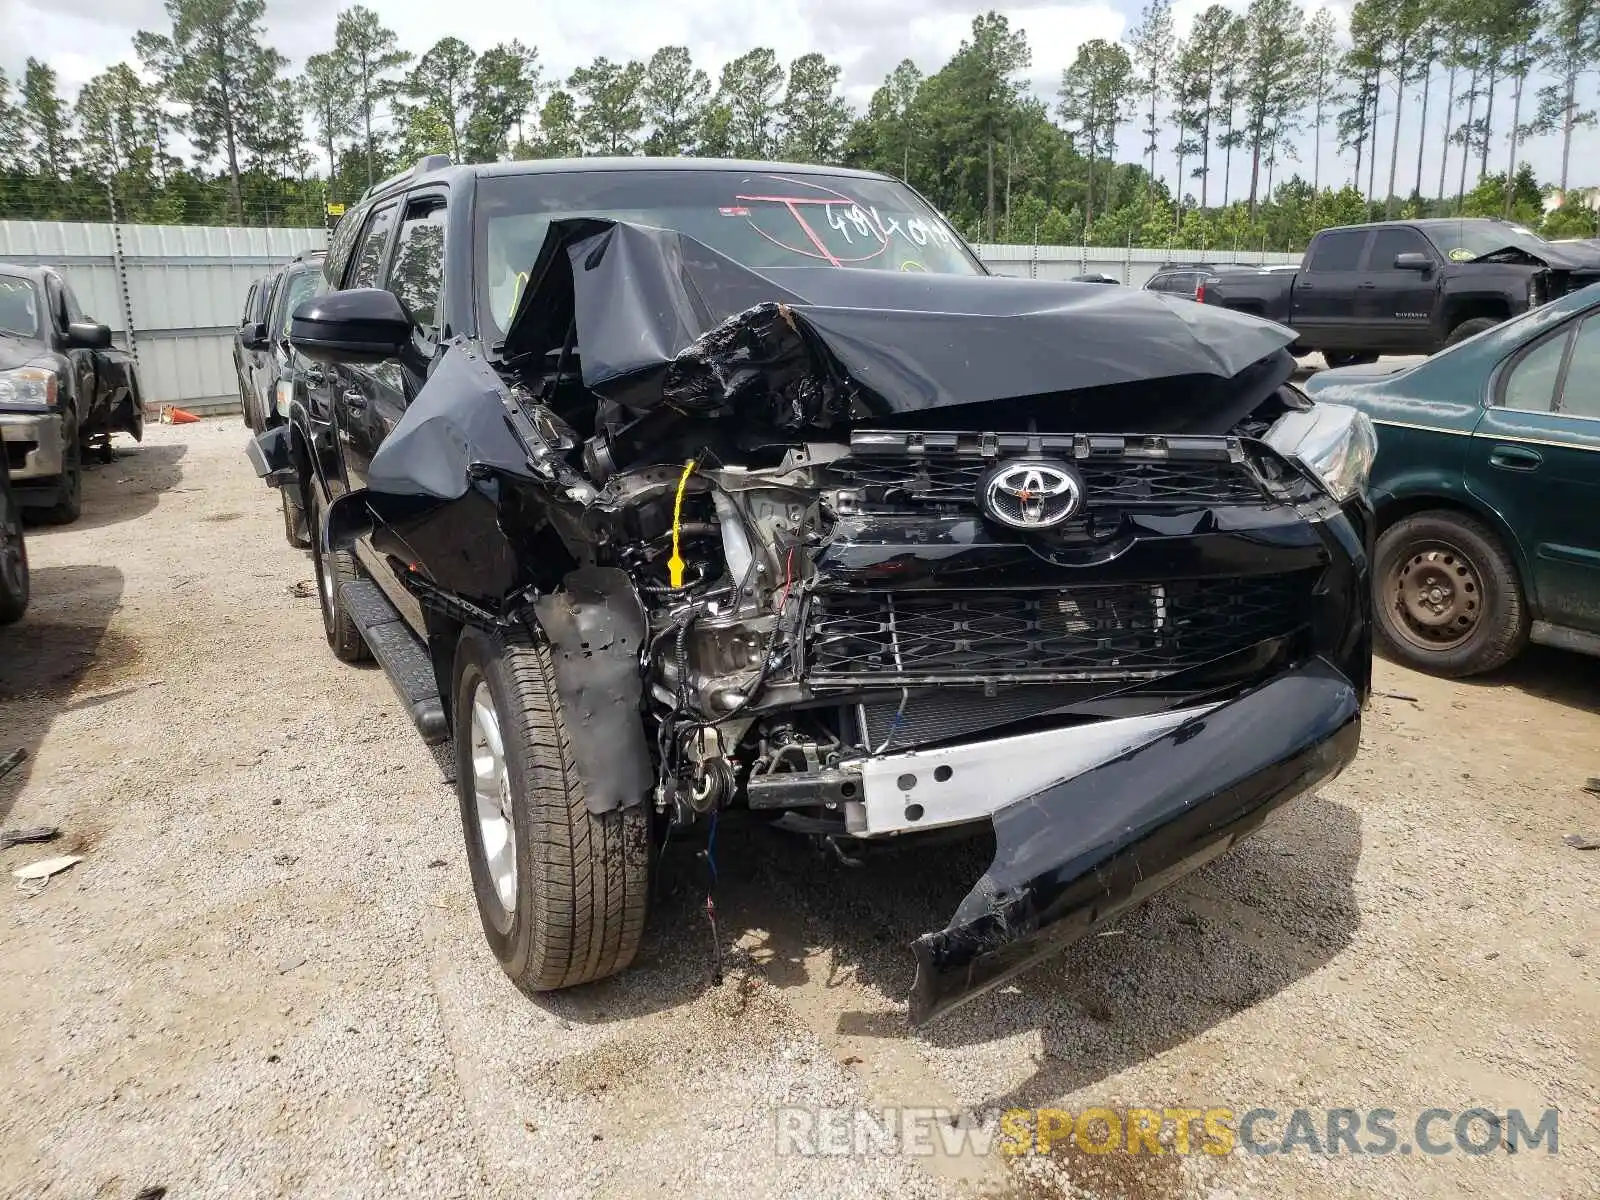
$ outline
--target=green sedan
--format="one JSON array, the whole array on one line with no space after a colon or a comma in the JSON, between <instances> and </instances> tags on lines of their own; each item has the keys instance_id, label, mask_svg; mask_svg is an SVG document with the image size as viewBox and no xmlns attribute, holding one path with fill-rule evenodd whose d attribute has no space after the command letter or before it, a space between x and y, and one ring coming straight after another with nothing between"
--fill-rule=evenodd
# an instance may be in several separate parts
<instances>
[{"instance_id":1,"label":"green sedan","mask_svg":"<svg viewBox=\"0 0 1600 1200\"><path fill-rule=\"evenodd\" d=\"M1369 490L1378 521L1374 582L1377 630L1396 657L1421 670L1458 677L1495 669L1512 659L1529 640L1600 656L1600 284L1522 314L1410 367L1364 366L1325 371L1311 377L1304 388L1320 400L1358 407L1375 422L1379 444Z\"/></svg>"}]
</instances>

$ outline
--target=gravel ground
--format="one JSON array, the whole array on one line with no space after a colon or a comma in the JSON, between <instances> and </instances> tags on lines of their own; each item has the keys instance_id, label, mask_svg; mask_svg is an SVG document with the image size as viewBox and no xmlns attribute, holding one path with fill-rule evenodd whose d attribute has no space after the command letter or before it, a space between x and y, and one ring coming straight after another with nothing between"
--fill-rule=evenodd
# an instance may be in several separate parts
<instances>
[{"instance_id":1,"label":"gravel ground","mask_svg":"<svg viewBox=\"0 0 1600 1200\"><path fill-rule=\"evenodd\" d=\"M714 984L700 865L688 845L671 850L641 961L618 981L531 1001L508 984L480 941L453 796L377 670L339 666L323 646L306 558L284 544L276 500L248 472L237 418L151 430L145 444L90 473L83 521L30 533L35 605L22 625L0 632L0 752L23 745L32 757L0 783L0 825L60 824L64 842L0 852L5 872L63 847L86 858L35 898L0 888L0 1196L129 1198L155 1186L172 1196L933 1196L1098 1197L1593 1196L1600 1163L1596 883L1600 857L1561 844L1572 831L1600 835L1600 810L1579 785L1600 770L1600 672L1593 661L1538 651L1484 684L1445 683L1380 662L1362 753L1352 770L1228 855L1094 938L913 1037L900 1024L912 935L941 924L983 863L976 850L952 848L848 870L728 821L717 845L726 975ZM1431 1157L977 1155L804 1157L776 1153L775 1106L1096 1106L1394 1108L1402 1125L1425 1108L1561 1109L1560 1152Z\"/></svg>"}]
</instances>

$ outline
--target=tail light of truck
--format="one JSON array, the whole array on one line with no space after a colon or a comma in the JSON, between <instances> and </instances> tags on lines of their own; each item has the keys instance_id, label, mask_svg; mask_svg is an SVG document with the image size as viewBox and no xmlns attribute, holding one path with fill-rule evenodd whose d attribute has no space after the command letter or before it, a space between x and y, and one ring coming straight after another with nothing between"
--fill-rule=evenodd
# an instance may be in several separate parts
<instances>
[{"instance_id":1,"label":"tail light of truck","mask_svg":"<svg viewBox=\"0 0 1600 1200\"><path fill-rule=\"evenodd\" d=\"M1205 284L1202 282L1197 285L1194 295L1195 302L1200 303L1205 303Z\"/></svg>"}]
</instances>

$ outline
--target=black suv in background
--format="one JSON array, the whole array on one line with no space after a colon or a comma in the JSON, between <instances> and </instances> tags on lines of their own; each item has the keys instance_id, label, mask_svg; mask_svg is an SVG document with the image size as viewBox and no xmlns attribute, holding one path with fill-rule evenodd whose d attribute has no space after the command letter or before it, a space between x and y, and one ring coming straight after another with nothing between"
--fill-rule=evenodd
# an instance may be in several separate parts
<instances>
[{"instance_id":1,"label":"black suv in background","mask_svg":"<svg viewBox=\"0 0 1600 1200\"><path fill-rule=\"evenodd\" d=\"M291 344L327 368L321 384L295 389L288 422L248 446L259 475L304 497L327 641L340 659L377 658L427 742L454 741L458 800L483 933L508 975L530 991L566 987L623 970L641 942L653 859L666 834L713 838L719 817L766 823L849 861L891 844L911 853L948 833L993 834L997 857L946 926L916 940L912 1018L922 1021L1002 981L1226 849L1282 803L1339 772L1354 755L1370 671L1367 474L1375 442L1365 417L1296 392L1284 328L1212 307L1185 311L1138 290L991 277L945 220L896 179L819 166L635 157L451 167L431 160L374 188L341 223L324 264L328 290L293 313Z\"/></svg>"},{"instance_id":2,"label":"black suv in background","mask_svg":"<svg viewBox=\"0 0 1600 1200\"><path fill-rule=\"evenodd\" d=\"M256 434L282 422L287 416L290 393L296 372L307 365L293 350L289 342L289 320L294 309L317 292L321 286L324 249L301 252L284 267L254 285L252 303L262 313L260 321L248 321L240 327L237 340L246 365L241 402L246 423ZM253 297L262 297L257 304Z\"/></svg>"}]
</instances>

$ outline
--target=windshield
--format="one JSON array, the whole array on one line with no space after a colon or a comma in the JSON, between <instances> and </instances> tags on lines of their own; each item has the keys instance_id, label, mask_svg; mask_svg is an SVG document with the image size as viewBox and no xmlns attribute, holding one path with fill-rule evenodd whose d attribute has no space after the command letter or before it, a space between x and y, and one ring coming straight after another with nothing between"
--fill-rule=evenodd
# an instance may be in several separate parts
<instances>
[{"instance_id":1,"label":"windshield","mask_svg":"<svg viewBox=\"0 0 1600 1200\"><path fill-rule=\"evenodd\" d=\"M1507 223L1478 220L1464 220L1457 223L1431 224L1424 228L1428 236L1449 261L1462 262L1511 247L1522 250L1536 256L1542 256L1548 252L1548 243L1524 227Z\"/></svg>"},{"instance_id":2,"label":"windshield","mask_svg":"<svg viewBox=\"0 0 1600 1200\"><path fill-rule=\"evenodd\" d=\"M960 239L941 218L904 185L885 179L826 174L703 170L646 170L543 173L483 178L478 184L474 230L474 250L481 336L492 341L501 339L552 219L593 216L670 229L688 235L752 269L824 265L844 268L977 275L983 271Z\"/></svg>"},{"instance_id":3,"label":"windshield","mask_svg":"<svg viewBox=\"0 0 1600 1200\"><path fill-rule=\"evenodd\" d=\"M317 293L322 277L320 266L315 264L289 270L277 290L274 311L271 316L270 331L272 340L277 341L287 337L288 325L296 308Z\"/></svg>"},{"instance_id":4,"label":"windshield","mask_svg":"<svg viewBox=\"0 0 1600 1200\"><path fill-rule=\"evenodd\" d=\"M37 337L40 331L37 293L32 281L26 277L6 274L0 276L0 331L30 337Z\"/></svg>"}]
</instances>

